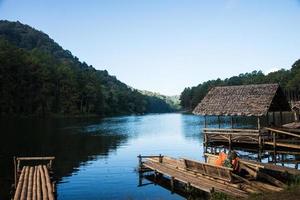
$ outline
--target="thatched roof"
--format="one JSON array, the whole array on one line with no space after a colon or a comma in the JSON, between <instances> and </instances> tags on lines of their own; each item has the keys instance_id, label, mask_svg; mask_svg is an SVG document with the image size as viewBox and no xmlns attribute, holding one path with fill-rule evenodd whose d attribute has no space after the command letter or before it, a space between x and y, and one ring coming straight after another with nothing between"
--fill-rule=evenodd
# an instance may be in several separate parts
<instances>
[{"instance_id":1,"label":"thatched roof","mask_svg":"<svg viewBox=\"0 0 300 200\"><path fill-rule=\"evenodd\" d=\"M201 115L226 115L253 116L259 116L266 115L270 111L291 111L290 106L286 99L282 90L278 84L261 84L257 85L250 85L230 86L216 87L212 88L200 103L196 107L193 112L194 114Z\"/></svg>"}]
</instances>

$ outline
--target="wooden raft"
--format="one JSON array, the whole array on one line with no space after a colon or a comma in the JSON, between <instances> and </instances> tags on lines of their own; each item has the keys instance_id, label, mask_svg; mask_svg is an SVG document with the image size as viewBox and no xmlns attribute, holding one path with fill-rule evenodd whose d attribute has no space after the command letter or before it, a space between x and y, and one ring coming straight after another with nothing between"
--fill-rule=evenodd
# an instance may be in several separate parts
<instances>
[{"instance_id":1,"label":"wooden raft","mask_svg":"<svg viewBox=\"0 0 300 200\"><path fill-rule=\"evenodd\" d=\"M247 160L239 159L239 167L246 172L243 177L237 174L230 168L214 165L217 155L205 154L207 157L207 163L184 158L177 159L166 156L138 156L139 160L139 170L141 173L151 171L170 178L171 186L172 190L174 187L174 180L182 183L209 193L216 192L226 193L231 196L239 198L247 198L251 193L274 192L282 191L286 186L287 181L284 174L296 175L300 175L300 171L298 170L280 166L268 164Z\"/></svg>"},{"instance_id":2,"label":"wooden raft","mask_svg":"<svg viewBox=\"0 0 300 200\"><path fill-rule=\"evenodd\" d=\"M26 200L54 200L55 198L54 193L55 189L55 185L51 181L49 170L52 164L52 160L54 160L54 157L20 157L15 159L15 187L16 187L14 196L13 200ZM34 164L29 165L25 165L20 168L21 161L34 162ZM40 161L49 161L49 164L35 164Z\"/></svg>"},{"instance_id":3,"label":"wooden raft","mask_svg":"<svg viewBox=\"0 0 300 200\"><path fill-rule=\"evenodd\" d=\"M228 194L232 196L237 197L245 198L249 195L246 191L242 190L238 184L231 183L228 181L232 179L230 174L231 168L219 167L217 171L212 169L212 165L208 164L200 163L192 160L182 159L175 159L170 157L164 156L160 157L152 156L140 156L140 171L149 170L149 169L162 174L171 178L171 185L175 180L187 185L209 193L214 192L220 192ZM204 172L211 175L209 176L202 174ZM146 158L146 160L142 162L142 158ZM197 172L198 170L202 170L202 172ZM213 177L218 177L218 179L214 179ZM244 188L246 189L247 185Z\"/></svg>"}]
</instances>

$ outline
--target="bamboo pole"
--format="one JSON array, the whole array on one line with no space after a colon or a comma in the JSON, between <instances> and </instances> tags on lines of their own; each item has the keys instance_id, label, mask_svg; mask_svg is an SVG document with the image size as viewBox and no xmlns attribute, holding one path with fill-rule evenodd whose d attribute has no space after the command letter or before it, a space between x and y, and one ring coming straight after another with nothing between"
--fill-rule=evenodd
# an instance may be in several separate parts
<instances>
[{"instance_id":1,"label":"bamboo pole","mask_svg":"<svg viewBox=\"0 0 300 200\"><path fill-rule=\"evenodd\" d=\"M28 182L29 171L29 167L28 166L24 166L26 167L25 171L24 182L22 188L22 190L20 200L24 200L26 199L26 195Z\"/></svg>"},{"instance_id":2,"label":"bamboo pole","mask_svg":"<svg viewBox=\"0 0 300 200\"><path fill-rule=\"evenodd\" d=\"M37 191L37 166L34 167L33 182L33 191L32 200L36 200L37 196L36 198L37 193L36 189Z\"/></svg>"},{"instance_id":3,"label":"bamboo pole","mask_svg":"<svg viewBox=\"0 0 300 200\"><path fill-rule=\"evenodd\" d=\"M29 170L28 186L27 189L27 200L31 200L32 199L32 195L33 181L33 173L34 167L30 167Z\"/></svg>"},{"instance_id":4,"label":"bamboo pole","mask_svg":"<svg viewBox=\"0 0 300 200\"><path fill-rule=\"evenodd\" d=\"M42 192L43 200L47 200L48 198L48 194L47 190L45 177L44 172L41 165L37 166L39 167L39 169L41 177L41 182Z\"/></svg>"},{"instance_id":5,"label":"bamboo pole","mask_svg":"<svg viewBox=\"0 0 300 200\"><path fill-rule=\"evenodd\" d=\"M44 165L43 164L44 175L45 173L46 183L47 187L48 195L49 200L54 200L54 198L52 188L50 179L48 170L46 166Z\"/></svg>"},{"instance_id":6,"label":"bamboo pole","mask_svg":"<svg viewBox=\"0 0 300 200\"><path fill-rule=\"evenodd\" d=\"M37 200L41 200L41 184L40 186L41 181L40 178L41 180L40 170L39 172L39 168L37 165L36 169L37 173L37 184L36 182L37 186Z\"/></svg>"},{"instance_id":7,"label":"bamboo pole","mask_svg":"<svg viewBox=\"0 0 300 200\"><path fill-rule=\"evenodd\" d=\"M14 200L19 200L21 195L23 183L24 181L25 171L25 167L23 167L21 173L19 180L16 186L16 192L15 190Z\"/></svg>"},{"instance_id":8,"label":"bamboo pole","mask_svg":"<svg viewBox=\"0 0 300 200\"><path fill-rule=\"evenodd\" d=\"M15 190L17 187L17 183L18 185L17 180L17 172L18 174L17 167L17 162L16 164L17 160L16 162L16 157L12 158L14 159L14 170L15 184L14 182L15 186L14 184Z\"/></svg>"}]
</instances>

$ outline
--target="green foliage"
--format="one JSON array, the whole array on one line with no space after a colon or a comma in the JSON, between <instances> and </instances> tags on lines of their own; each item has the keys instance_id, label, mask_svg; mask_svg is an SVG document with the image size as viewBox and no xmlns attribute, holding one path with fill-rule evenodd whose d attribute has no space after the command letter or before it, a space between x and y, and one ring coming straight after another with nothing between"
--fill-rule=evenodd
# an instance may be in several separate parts
<instances>
[{"instance_id":1,"label":"green foliage","mask_svg":"<svg viewBox=\"0 0 300 200\"><path fill-rule=\"evenodd\" d=\"M216 86L235 85L259 84L268 83L278 83L285 89L295 89L299 88L300 84L300 60L298 60L292 66L291 70L286 70L282 69L265 75L260 71L254 71L250 73L241 74L238 76L234 76L230 78L227 78L223 80L220 79L207 81L200 84L198 86L185 88L180 96L180 104L184 110L193 110L196 106L204 97L211 88Z\"/></svg>"},{"instance_id":2,"label":"green foliage","mask_svg":"<svg viewBox=\"0 0 300 200\"><path fill-rule=\"evenodd\" d=\"M19 22L0 21L0 82L1 86L0 111L0 115L42 115L55 114L72 115L85 114L110 115L155 112L169 112L173 110L166 102L157 97L151 97L142 94L136 90L129 87L112 76L105 70L97 70L83 62L81 62L68 51L61 47L45 34Z\"/></svg>"}]
</instances>

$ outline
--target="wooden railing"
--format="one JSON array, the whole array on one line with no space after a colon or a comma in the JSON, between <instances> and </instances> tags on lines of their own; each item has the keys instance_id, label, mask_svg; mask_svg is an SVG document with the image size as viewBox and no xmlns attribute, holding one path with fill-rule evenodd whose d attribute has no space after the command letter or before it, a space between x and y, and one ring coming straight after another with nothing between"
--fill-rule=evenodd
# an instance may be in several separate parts
<instances>
[{"instance_id":1,"label":"wooden railing","mask_svg":"<svg viewBox=\"0 0 300 200\"><path fill-rule=\"evenodd\" d=\"M297 140L300 140L300 135L298 134L285 131L272 128L267 127L263 128L268 131L272 137L272 142L265 142L265 144L272 145L273 145L274 148L276 148L276 146L283 147L291 148L300 149L300 145L297 144L287 143L278 142L277 140L279 139L279 135L283 135L291 137Z\"/></svg>"}]
</instances>

